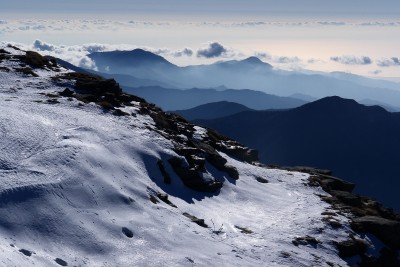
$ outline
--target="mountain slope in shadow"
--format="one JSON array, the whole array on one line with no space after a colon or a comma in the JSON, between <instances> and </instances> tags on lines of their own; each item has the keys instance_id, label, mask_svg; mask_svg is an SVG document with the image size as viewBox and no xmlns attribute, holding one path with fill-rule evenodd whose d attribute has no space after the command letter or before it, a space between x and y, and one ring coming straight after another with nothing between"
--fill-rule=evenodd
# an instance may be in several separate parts
<instances>
[{"instance_id":1,"label":"mountain slope in shadow","mask_svg":"<svg viewBox=\"0 0 400 267\"><path fill-rule=\"evenodd\" d=\"M268 164L313 166L333 170L336 175L346 177L353 182L357 183L359 192L371 195L400 210L400 199L397 192L400 185L400 178L398 172L400 164L400 113L391 113L378 106L364 106L353 100L343 99L339 97L328 97L294 109L285 111L257 111L243 112L227 117L211 120L201 120L195 121L201 124L213 128L250 146L259 150L262 161Z\"/></svg>"},{"instance_id":2,"label":"mountain slope in shadow","mask_svg":"<svg viewBox=\"0 0 400 267\"><path fill-rule=\"evenodd\" d=\"M251 109L243 105L237 103L225 101L215 102L202 105L186 110L178 110L173 112L182 116L189 120L202 119L214 119L231 115L244 111L251 111Z\"/></svg>"}]
</instances>

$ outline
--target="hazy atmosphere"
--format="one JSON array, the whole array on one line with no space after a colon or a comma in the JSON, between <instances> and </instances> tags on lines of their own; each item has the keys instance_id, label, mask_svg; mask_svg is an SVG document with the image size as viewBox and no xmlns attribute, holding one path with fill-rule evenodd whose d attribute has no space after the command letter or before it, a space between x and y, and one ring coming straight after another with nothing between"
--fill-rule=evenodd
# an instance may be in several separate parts
<instances>
[{"instance_id":1,"label":"hazy atmosphere","mask_svg":"<svg viewBox=\"0 0 400 267\"><path fill-rule=\"evenodd\" d=\"M68 0L0 0L0 266L97 266L127 266L306 267L311 266L400 267L400 0Z\"/></svg>"},{"instance_id":2,"label":"hazy atmosphere","mask_svg":"<svg viewBox=\"0 0 400 267\"><path fill-rule=\"evenodd\" d=\"M69 1L58 1L42 0L25 2L19 0L3 2L0 14L0 39L20 43L32 48L49 53L85 66L88 62L79 62L84 54L96 51L104 51L120 49L146 48L163 56L172 62L181 66L206 63L230 59L241 59L254 55L278 68L287 69L305 69L325 71L342 71L374 77L397 77L400 69L399 55L400 37L400 3L396 1L345 1L323 2L314 0L296 1L263 1L259 0L243 1L185 1L181 0L163 1ZM204 54L204 49L210 52Z\"/></svg>"}]
</instances>

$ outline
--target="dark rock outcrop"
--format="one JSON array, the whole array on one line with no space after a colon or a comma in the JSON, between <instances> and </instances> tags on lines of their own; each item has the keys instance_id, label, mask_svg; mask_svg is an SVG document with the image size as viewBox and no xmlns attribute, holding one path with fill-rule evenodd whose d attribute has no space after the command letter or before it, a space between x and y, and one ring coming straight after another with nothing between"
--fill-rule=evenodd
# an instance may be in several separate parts
<instances>
[{"instance_id":1,"label":"dark rock outcrop","mask_svg":"<svg viewBox=\"0 0 400 267\"><path fill-rule=\"evenodd\" d=\"M347 258L352 257L358 255L362 255L366 252L368 248L368 244L364 241L359 239L352 238L342 242L338 242L335 244L339 251L339 256L343 258Z\"/></svg>"},{"instance_id":2,"label":"dark rock outcrop","mask_svg":"<svg viewBox=\"0 0 400 267\"><path fill-rule=\"evenodd\" d=\"M358 231L363 232L367 232L371 233L380 239L384 243L391 247L399 249L400 247L400 222L398 221L391 220L380 217L374 216L365 216L361 217L352 219L352 228Z\"/></svg>"},{"instance_id":3,"label":"dark rock outcrop","mask_svg":"<svg viewBox=\"0 0 400 267\"><path fill-rule=\"evenodd\" d=\"M176 157L172 157L169 162L176 173L181 179L184 184L188 187L194 190L202 192L214 192L218 190L222 187L223 183L215 180L211 181L206 181L201 175L201 170L197 169L187 165L181 158Z\"/></svg>"}]
</instances>

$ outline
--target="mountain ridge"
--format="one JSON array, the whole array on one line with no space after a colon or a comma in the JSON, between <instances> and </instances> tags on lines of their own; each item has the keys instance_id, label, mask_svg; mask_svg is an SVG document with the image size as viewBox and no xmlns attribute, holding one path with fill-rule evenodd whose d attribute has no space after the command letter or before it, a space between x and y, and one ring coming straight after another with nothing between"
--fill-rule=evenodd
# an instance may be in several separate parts
<instances>
[{"instance_id":1,"label":"mountain ridge","mask_svg":"<svg viewBox=\"0 0 400 267\"><path fill-rule=\"evenodd\" d=\"M362 261L388 262L400 242L395 235L389 238L386 232L399 224L394 213L350 192L354 186L331 176L329 172L310 169L286 169L268 168L257 162L257 152L211 130L190 123L176 115L165 112L142 98L124 93L115 81L91 74L70 71L36 53L7 46L0 49L0 100L0 127L2 152L0 156L0 206L1 260L6 266L114 265L125 266L196 265L293 266L318 264L345 265L348 257L362 255ZM351 228L376 226L371 232L386 244L384 253L365 259L364 250L376 242ZM333 211L346 203L360 213L352 218L344 209ZM351 251L360 241L363 245L361 250ZM327 202L334 194L336 203Z\"/></svg>"},{"instance_id":2,"label":"mountain ridge","mask_svg":"<svg viewBox=\"0 0 400 267\"><path fill-rule=\"evenodd\" d=\"M300 107L285 111L247 111L226 117L212 120L196 120L195 122L215 129L246 144L259 150L262 162L271 164L286 165L303 165L332 170L337 175L345 177L358 185L359 192L376 197L386 204L400 209L398 202L395 198L398 180L395 175L400 155L397 148L400 147L397 137L400 132L400 113L391 113L378 106L365 106L357 103L356 101L337 97L328 97L304 105ZM302 151L308 151L305 155Z\"/></svg>"}]
</instances>

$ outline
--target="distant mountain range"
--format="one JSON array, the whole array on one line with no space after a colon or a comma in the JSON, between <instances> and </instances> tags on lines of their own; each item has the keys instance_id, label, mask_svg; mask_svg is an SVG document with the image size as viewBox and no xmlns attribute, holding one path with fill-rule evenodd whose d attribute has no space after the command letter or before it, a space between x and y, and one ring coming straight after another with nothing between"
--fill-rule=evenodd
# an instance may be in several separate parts
<instances>
[{"instance_id":1,"label":"distant mountain range","mask_svg":"<svg viewBox=\"0 0 400 267\"><path fill-rule=\"evenodd\" d=\"M96 52L88 55L96 64L98 71L115 77L122 85L130 87L151 86L159 86L176 89L199 88L215 88L222 85L231 89L240 89L244 88L261 91L278 96L290 96L294 94L300 94L319 99L331 95L336 95L361 101L365 99L370 99L384 104L388 106L400 107L400 83L374 79L346 73L338 72L334 73L290 71L279 70L255 57L251 57L243 60L237 60L223 61L208 65L198 65L182 67L176 66L162 57L140 49L129 51ZM144 83L139 83L141 78Z\"/></svg>"},{"instance_id":2,"label":"distant mountain range","mask_svg":"<svg viewBox=\"0 0 400 267\"><path fill-rule=\"evenodd\" d=\"M284 109L297 107L307 103L306 101L289 97L281 97L267 94L259 91L249 90L241 90L227 89L223 90L211 89L200 89L196 88L184 90L176 89L169 89L161 87L148 87L132 88L123 86L124 91L144 98L148 101L156 104L166 110L179 110L192 108L201 105L214 102L225 101L234 102L248 107L252 109L260 110L271 109Z\"/></svg>"},{"instance_id":3,"label":"distant mountain range","mask_svg":"<svg viewBox=\"0 0 400 267\"><path fill-rule=\"evenodd\" d=\"M182 116L189 120L204 119L214 119L231 115L244 111L251 111L251 109L243 105L232 102L222 101L221 102L217 102L205 104L191 109L185 110L178 110L172 112Z\"/></svg>"},{"instance_id":4,"label":"distant mountain range","mask_svg":"<svg viewBox=\"0 0 400 267\"><path fill-rule=\"evenodd\" d=\"M210 120L197 120L198 123L217 130L221 133L238 140L249 146L259 150L261 159L265 163L291 166L296 165L311 166L333 170L336 175L346 177L350 180L359 184L358 191L371 195L400 210L400 199L397 191L400 186L399 168L400 164L400 113L391 113L378 106L364 106L353 100L343 99L339 97L328 97L291 110L283 111L245 111L226 117Z\"/></svg>"}]
</instances>

